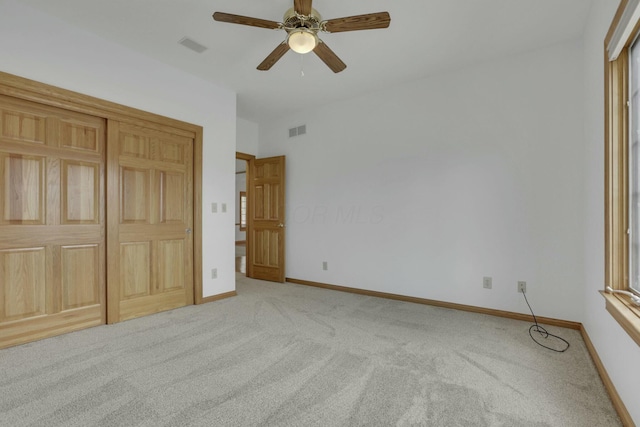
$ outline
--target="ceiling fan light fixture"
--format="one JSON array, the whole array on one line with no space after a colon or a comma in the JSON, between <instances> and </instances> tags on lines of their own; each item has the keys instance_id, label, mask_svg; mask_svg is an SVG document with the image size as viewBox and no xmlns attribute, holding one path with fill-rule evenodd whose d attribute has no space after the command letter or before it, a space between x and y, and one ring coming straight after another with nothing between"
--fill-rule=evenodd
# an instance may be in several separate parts
<instances>
[{"instance_id":1,"label":"ceiling fan light fixture","mask_svg":"<svg viewBox=\"0 0 640 427\"><path fill-rule=\"evenodd\" d=\"M293 51L298 53L303 54L310 52L315 49L318 43L318 38L316 34L312 31L306 28L298 28L291 31L288 36L287 42L289 46Z\"/></svg>"}]
</instances>

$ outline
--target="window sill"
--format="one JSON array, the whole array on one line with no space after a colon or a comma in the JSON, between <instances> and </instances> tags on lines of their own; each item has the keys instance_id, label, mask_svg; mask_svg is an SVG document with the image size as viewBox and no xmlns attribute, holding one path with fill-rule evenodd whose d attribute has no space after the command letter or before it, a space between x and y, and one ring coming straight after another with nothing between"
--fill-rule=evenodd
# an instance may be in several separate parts
<instances>
[{"instance_id":1,"label":"window sill","mask_svg":"<svg viewBox=\"0 0 640 427\"><path fill-rule=\"evenodd\" d=\"M620 325L630 336L635 341L638 346L640 346L640 308L632 305L629 301L628 297L616 295L602 291L601 292L606 301L606 309Z\"/></svg>"}]
</instances>

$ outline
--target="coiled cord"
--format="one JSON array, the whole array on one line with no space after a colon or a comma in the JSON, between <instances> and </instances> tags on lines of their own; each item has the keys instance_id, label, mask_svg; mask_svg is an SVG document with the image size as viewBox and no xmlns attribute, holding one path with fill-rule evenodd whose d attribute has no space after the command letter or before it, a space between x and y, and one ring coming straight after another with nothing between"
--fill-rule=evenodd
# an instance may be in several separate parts
<instances>
[{"instance_id":1,"label":"coiled cord","mask_svg":"<svg viewBox=\"0 0 640 427\"><path fill-rule=\"evenodd\" d=\"M533 341L539 345L543 347L552 351L561 353L566 351L570 345L568 341L556 335L550 333L543 327L538 324L537 319L529 303L525 293L523 292L524 299L532 315L534 320L534 324L529 329L529 334ZM534 333L540 334L541 339L547 339L552 338L558 340L563 343L563 349L558 349L544 344L535 337Z\"/></svg>"}]
</instances>

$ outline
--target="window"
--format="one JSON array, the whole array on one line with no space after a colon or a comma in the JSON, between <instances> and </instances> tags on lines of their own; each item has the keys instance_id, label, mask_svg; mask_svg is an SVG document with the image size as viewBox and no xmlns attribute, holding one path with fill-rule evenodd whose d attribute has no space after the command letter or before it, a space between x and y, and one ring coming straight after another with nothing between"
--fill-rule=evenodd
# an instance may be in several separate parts
<instances>
[{"instance_id":1,"label":"window","mask_svg":"<svg viewBox=\"0 0 640 427\"><path fill-rule=\"evenodd\" d=\"M605 108L605 284L614 290L640 294L640 152L639 148L640 122L640 42L636 41L640 19L640 0L622 0L605 41L606 51L605 81L606 85ZM605 293L607 310L640 346L640 308L633 304L629 295Z\"/></svg>"},{"instance_id":2,"label":"window","mask_svg":"<svg viewBox=\"0 0 640 427\"><path fill-rule=\"evenodd\" d=\"M629 86L630 90L628 111L630 128L628 139L629 160L628 164L629 172L629 234L630 238L629 257L630 273L629 290L640 295L640 188L639 159L640 153L638 148L640 137L640 44L637 37L630 47L629 60Z\"/></svg>"},{"instance_id":3,"label":"window","mask_svg":"<svg viewBox=\"0 0 640 427\"><path fill-rule=\"evenodd\" d=\"M241 191L239 194L239 231L246 231L247 221L247 197L245 191Z\"/></svg>"}]
</instances>

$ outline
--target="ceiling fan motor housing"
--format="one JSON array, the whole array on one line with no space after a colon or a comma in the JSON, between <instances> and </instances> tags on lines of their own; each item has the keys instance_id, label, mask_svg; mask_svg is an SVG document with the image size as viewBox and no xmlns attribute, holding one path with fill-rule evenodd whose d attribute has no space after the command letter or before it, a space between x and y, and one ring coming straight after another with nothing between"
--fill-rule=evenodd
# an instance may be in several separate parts
<instances>
[{"instance_id":1,"label":"ceiling fan motor housing","mask_svg":"<svg viewBox=\"0 0 640 427\"><path fill-rule=\"evenodd\" d=\"M288 33L295 29L304 27L315 32L322 30L322 17L314 8L309 16L301 15L295 12L294 8L290 8L285 13L283 19L283 27Z\"/></svg>"}]
</instances>

